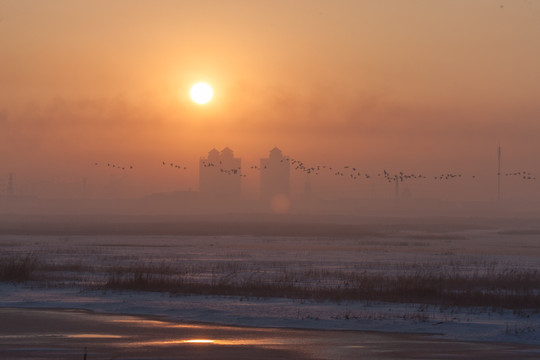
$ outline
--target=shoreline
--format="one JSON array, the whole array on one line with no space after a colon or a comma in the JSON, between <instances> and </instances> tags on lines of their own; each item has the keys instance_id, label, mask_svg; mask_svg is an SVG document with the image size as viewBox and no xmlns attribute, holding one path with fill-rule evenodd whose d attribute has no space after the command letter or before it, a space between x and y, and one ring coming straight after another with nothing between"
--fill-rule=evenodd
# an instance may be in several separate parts
<instances>
[{"instance_id":1,"label":"shoreline","mask_svg":"<svg viewBox=\"0 0 540 360\"><path fill-rule=\"evenodd\" d=\"M226 323L202 321L193 321L175 320L163 315L144 314L122 313L113 313L81 308L51 307L8 307L0 306L0 314L5 311L26 311L68 313L72 313L85 315L107 317L128 317L139 318L144 320L153 321L178 325L183 325L187 327L192 326L196 327L201 326L227 328L236 329L285 330L312 332L354 332L359 333L382 334L394 336L402 336L400 335L410 336L419 335L417 336L436 337L443 334L424 332L416 332L412 333L391 331L371 330L341 329L331 329L307 327L266 326L262 325L238 325ZM477 343L492 343L489 341L469 341ZM508 345L524 345L519 343L513 343L509 342ZM445 341L454 341L446 339L441 339Z\"/></svg>"}]
</instances>

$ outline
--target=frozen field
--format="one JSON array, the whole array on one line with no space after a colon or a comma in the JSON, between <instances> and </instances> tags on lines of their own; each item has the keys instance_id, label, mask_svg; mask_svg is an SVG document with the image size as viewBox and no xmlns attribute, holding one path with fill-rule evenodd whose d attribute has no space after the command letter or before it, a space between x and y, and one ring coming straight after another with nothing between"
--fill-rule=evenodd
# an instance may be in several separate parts
<instances>
[{"instance_id":1,"label":"frozen field","mask_svg":"<svg viewBox=\"0 0 540 360\"><path fill-rule=\"evenodd\" d=\"M115 313L159 315L176 321L205 322L234 325L429 333L448 339L527 343L540 345L540 280L540 232L535 228L484 227L473 228L402 227L394 226L384 230L336 236L204 235L36 235L0 235L0 260L4 267L27 261L28 280L0 282L0 307L76 308ZM449 295L448 301L428 301L437 298L424 292L439 283ZM361 287L379 289L376 296L357 290ZM404 289L398 286L400 282L407 284ZM458 300L461 295L470 300ZM467 282L465 286L453 282Z\"/></svg>"}]
</instances>

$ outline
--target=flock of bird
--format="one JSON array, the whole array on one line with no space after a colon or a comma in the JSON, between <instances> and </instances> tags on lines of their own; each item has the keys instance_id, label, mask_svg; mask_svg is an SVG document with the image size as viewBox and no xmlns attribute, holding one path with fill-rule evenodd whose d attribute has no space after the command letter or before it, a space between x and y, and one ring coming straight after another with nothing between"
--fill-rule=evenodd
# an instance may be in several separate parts
<instances>
[{"instance_id":1,"label":"flock of bird","mask_svg":"<svg viewBox=\"0 0 540 360\"><path fill-rule=\"evenodd\" d=\"M459 173L448 172L433 176L428 176L421 173L406 173L402 171L394 173L384 170L375 174L365 173L360 172L359 167L347 165L340 167L325 165L320 165L308 166L305 162L292 158L285 157L279 161L283 163L288 163L290 168L294 171L316 176L324 174L330 176L346 178L353 180L371 179L376 177L381 178L388 183L403 182L413 180L420 180L431 179L439 181L447 181L466 178L477 179L476 175L466 175ZM247 174L242 174L242 167L226 168L222 162L216 163L204 160L199 165L205 168L217 168L221 174L234 176L247 177ZM508 177L515 177L520 179L530 181L537 179L531 172L525 171L518 171L503 174ZM182 170L188 170L187 166L182 165L172 162L162 161L161 166L173 169ZM122 170L132 170L134 165L125 166L112 163L106 163L107 168ZM247 169L258 171L265 169L267 166L262 167L257 165L252 165ZM94 166L99 166L102 164L95 161Z\"/></svg>"},{"instance_id":2,"label":"flock of bird","mask_svg":"<svg viewBox=\"0 0 540 360\"><path fill-rule=\"evenodd\" d=\"M205 160L201 161L201 165L206 168L209 167L218 167L220 172L221 173L225 175L237 175L241 177L246 177L247 175L241 173L242 168L241 167L231 168L223 168L223 164L220 160L219 164L216 164L212 162L204 161Z\"/></svg>"},{"instance_id":3,"label":"flock of bird","mask_svg":"<svg viewBox=\"0 0 540 360\"><path fill-rule=\"evenodd\" d=\"M335 176L351 178L352 180L369 179L376 176L368 173L361 173L357 167L346 165L340 168L324 165L319 165L308 167L301 160L291 159L290 162L293 166L293 170L302 171L309 175L310 174L319 175L321 171L325 171L331 175ZM404 173L402 170L397 173L391 173L385 170L376 174L377 177L381 177L388 182L403 182L408 180L427 179L428 177L420 173ZM447 173L432 177L436 180L450 180L456 178L461 178L462 174Z\"/></svg>"},{"instance_id":4,"label":"flock of bird","mask_svg":"<svg viewBox=\"0 0 540 360\"><path fill-rule=\"evenodd\" d=\"M119 165L112 163L107 163L107 167L114 169L121 170L123 171L127 169L128 170L132 170L133 168L133 166L132 165L126 166ZM101 166L102 164L98 163L100 162L96 162L95 161L94 166Z\"/></svg>"},{"instance_id":5,"label":"flock of bird","mask_svg":"<svg viewBox=\"0 0 540 360\"><path fill-rule=\"evenodd\" d=\"M162 161L162 166L166 166L169 165L169 167L180 170L187 170L187 168L188 167L173 163L167 163L166 161Z\"/></svg>"},{"instance_id":6,"label":"flock of bird","mask_svg":"<svg viewBox=\"0 0 540 360\"><path fill-rule=\"evenodd\" d=\"M530 172L524 171L520 171L516 172L510 173L505 173L505 176L515 176L519 177L524 180L536 180L536 177L532 174Z\"/></svg>"},{"instance_id":7,"label":"flock of bird","mask_svg":"<svg viewBox=\"0 0 540 360\"><path fill-rule=\"evenodd\" d=\"M310 174L318 175L325 170L331 175L343 177L347 177L354 180L361 179L369 179L375 175L360 172L357 167L349 166L348 165L338 168L325 165L307 166L302 161L295 159L286 159L293 166L292 169L297 171L301 171L309 175ZM385 170L376 174L377 177L381 177L388 182L403 182L408 180L427 179L432 178L433 180L444 181L465 178L466 176L460 173L454 173L450 172L430 177L420 173L411 173L407 174L402 171L395 173L391 173ZM519 172L507 173L504 175L508 176L516 176L524 180L536 180L536 177L531 173L527 171L517 171ZM470 175L470 179L476 179L477 175Z\"/></svg>"}]
</instances>

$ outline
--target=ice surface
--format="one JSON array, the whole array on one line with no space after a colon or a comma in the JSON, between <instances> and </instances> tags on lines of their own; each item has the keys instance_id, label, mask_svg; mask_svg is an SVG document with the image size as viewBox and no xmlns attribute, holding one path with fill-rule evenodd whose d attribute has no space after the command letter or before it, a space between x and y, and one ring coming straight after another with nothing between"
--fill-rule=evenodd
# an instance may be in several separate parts
<instances>
[{"instance_id":1,"label":"ice surface","mask_svg":"<svg viewBox=\"0 0 540 360\"><path fill-rule=\"evenodd\" d=\"M336 302L278 298L249 298L237 296L201 296L146 292L99 290L88 286L103 283L110 268L138 264L168 265L202 279L215 277L217 272L230 273L237 279L253 276L267 276L284 271L294 273L314 271L360 271L389 274L414 273L420 270L452 271L461 273L507 269L539 270L540 244L537 232L519 234L499 229L483 229L437 233L421 231L392 232L382 236L366 236L358 238L252 236L93 235L75 236L1 235L0 240L1 260L32 254L43 263L51 264L51 271L42 273L45 279L18 284L0 283L0 307L67 308L87 309L100 312L162 316L176 321L213 323L247 326L361 330L432 334L449 339L540 344L540 315L537 308L519 312L501 309L444 307L433 305L354 301Z\"/></svg>"}]
</instances>

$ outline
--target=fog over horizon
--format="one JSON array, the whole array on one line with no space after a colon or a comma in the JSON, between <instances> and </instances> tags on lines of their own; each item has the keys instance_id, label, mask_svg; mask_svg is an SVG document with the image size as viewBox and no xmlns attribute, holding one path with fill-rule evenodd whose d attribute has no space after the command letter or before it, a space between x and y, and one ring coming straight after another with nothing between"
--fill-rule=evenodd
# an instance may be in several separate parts
<instances>
[{"instance_id":1,"label":"fog over horizon","mask_svg":"<svg viewBox=\"0 0 540 360\"><path fill-rule=\"evenodd\" d=\"M537 214L540 201L540 141L540 70L540 3L528 1L474 1L430 2L418 0L405 2L345 1L335 5L321 0L286 3L230 1L226 7L212 2L160 1L156 2L106 1L76 2L57 0L45 2L23 1L0 1L0 212L95 212L184 213L273 211L270 206L257 204L260 194L260 162L275 146L291 159L289 203L280 213L408 214L451 214L482 214L507 205L509 214ZM200 161L214 148L220 151L228 146L241 161L241 203L199 198ZM208 104L198 105L189 99L189 89L196 81L206 81L214 88L214 98ZM502 150L499 202L497 173L499 145Z\"/></svg>"},{"instance_id":2,"label":"fog over horizon","mask_svg":"<svg viewBox=\"0 0 540 360\"><path fill-rule=\"evenodd\" d=\"M269 150L277 146L291 159L289 201L296 203L309 196L319 201L316 212L368 214L374 203L379 204L375 213L381 215L387 208L393 214L398 200L403 211L412 210L411 214L429 214L433 208L446 209L440 214L455 214L464 203L480 203L483 210L492 210L492 204L510 204L524 214L537 212L540 196L537 164L534 149L524 145L525 137L511 149L506 143L488 142L485 148L469 148L470 154L465 154L463 142L472 137L471 130L457 144L420 145L425 139L406 144L412 137L395 135L393 130L386 131L384 135L394 137L405 147L402 151L392 144L390 149L380 148L380 152L362 152L363 142L348 141L349 135L320 137L320 146L313 144L313 149L297 141L275 141L241 146L246 136L241 133L229 141L221 139L213 142L202 141L188 146L174 138L182 138L183 134L152 134L156 127L165 130L167 120L156 120L151 124L153 116L122 100L115 101L79 102L56 99L48 106L32 105L19 115L2 115L4 128L2 173L0 177L0 199L3 211L9 213L15 199L72 200L70 205L52 206L51 211L69 212L80 207L76 200L93 201L90 212L106 211L115 200L155 198L147 213L186 213L186 202L202 202L196 199L184 199L182 193L199 194L200 159L206 157L211 149L232 148L235 157L241 158L240 180L242 189L235 206L228 209L220 199L216 199L216 209L212 209L212 199L205 198L203 207L195 208L194 213L217 212L249 212L252 206L238 206L238 201L257 202L260 198L260 159L268 157ZM501 148L501 200L497 202L497 153L499 144ZM301 213L315 211L304 203L304 207L293 207L284 212ZM22 212L32 212L32 205L19 203ZM311 144L315 137L299 135L301 139ZM333 207L324 212L325 201L334 201ZM156 195L165 203L161 210ZM146 212L141 202L138 213ZM37 212L47 212L45 204ZM160 146L171 147L168 151L161 150ZM161 140L169 136L171 144ZM269 210L263 206L259 209L263 212ZM213 130L206 127L212 137ZM179 208L173 209L175 200Z\"/></svg>"}]
</instances>

